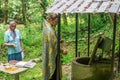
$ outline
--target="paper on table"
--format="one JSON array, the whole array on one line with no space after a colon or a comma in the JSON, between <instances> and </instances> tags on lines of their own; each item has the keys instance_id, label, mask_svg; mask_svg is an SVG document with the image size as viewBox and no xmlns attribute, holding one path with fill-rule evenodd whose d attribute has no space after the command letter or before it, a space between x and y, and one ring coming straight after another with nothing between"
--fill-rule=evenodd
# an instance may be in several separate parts
<instances>
[{"instance_id":1,"label":"paper on table","mask_svg":"<svg viewBox=\"0 0 120 80\"><path fill-rule=\"evenodd\" d=\"M16 62L16 66L19 67L24 67L24 65L28 62L20 61L17 63Z\"/></svg>"},{"instance_id":2,"label":"paper on table","mask_svg":"<svg viewBox=\"0 0 120 80\"><path fill-rule=\"evenodd\" d=\"M30 62L32 61L27 62L21 61L17 63L16 62L16 66L21 67L32 68L37 64L34 62Z\"/></svg>"},{"instance_id":3,"label":"paper on table","mask_svg":"<svg viewBox=\"0 0 120 80\"><path fill-rule=\"evenodd\" d=\"M37 63L33 62L30 61L28 62L23 66L29 68L33 68L36 64Z\"/></svg>"}]
</instances>

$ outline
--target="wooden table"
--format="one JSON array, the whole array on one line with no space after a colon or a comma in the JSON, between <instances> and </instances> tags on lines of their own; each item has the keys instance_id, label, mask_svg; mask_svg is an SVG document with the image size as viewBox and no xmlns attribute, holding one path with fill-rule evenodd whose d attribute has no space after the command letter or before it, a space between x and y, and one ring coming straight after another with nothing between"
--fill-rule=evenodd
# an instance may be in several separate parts
<instances>
[{"instance_id":1,"label":"wooden table","mask_svg":"<svg viewBox=\"0 0 120 80\"><path fill-rule=\"evenodd\" d=\"M19 68L15 70L11 71L6 70L5 68L6 67L1 64L0 65L0 71L7 73L8 73L15 76L14 80L19 80L19 73L26 71L28 68Z\"/></svg>"}]
</instances>

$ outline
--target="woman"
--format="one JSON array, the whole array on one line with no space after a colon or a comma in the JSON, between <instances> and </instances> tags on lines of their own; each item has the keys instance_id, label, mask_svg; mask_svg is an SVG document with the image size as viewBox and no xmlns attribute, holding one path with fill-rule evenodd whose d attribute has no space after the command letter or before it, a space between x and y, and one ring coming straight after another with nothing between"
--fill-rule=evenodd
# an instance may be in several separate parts
<instances>
[{"instance_id":1,"label":"woman","mask_svg":"<svg viewBox=\"0 0 120 80\"><path fill-rule=\"evenodd\" d=\"M42 58L43 64L42 62L42 67L43 73L42 71L43 76L43 80L56 80L56 63L57 49L57 38L55 30L55 27L57 23L58 18L57 20L57 15L53 13L51 14L50 15L45 21L44 19L43 28L43 38L42 42L43 40L42 45L43 45L42 48Z\"/></svg>"},{"instance_id":2,"label":"woman","mask_svg":"<svg viewBox=\"0 0 120 80\"><path fill-rule=\"evenodd\" d=\"M12 61L13 60L21 61L22 59L21 53L22 51L22 39L21 41L22 37L21 39L21 34L19 30L17 29L16 28L16 22L15 21L11 21L9 24L9 29L5 32L4 39L4 45L7 46L8 50L8 62Z\"/></svg>"}]
</instances>

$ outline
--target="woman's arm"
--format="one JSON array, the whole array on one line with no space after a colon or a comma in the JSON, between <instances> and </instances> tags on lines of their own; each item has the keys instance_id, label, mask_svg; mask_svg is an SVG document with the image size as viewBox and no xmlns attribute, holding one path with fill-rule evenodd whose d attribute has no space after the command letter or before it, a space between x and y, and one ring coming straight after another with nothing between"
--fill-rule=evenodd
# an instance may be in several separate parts
<instances>
[{"instance_id":1,"label":"woman's arm","mask_svg":"<svg viewBox=\"0 0 120 80\"><path fill-rule=\"evenodd\" d=\"M4 45L7 46L11 46L16 48L17 46L14 44L5 42Z\"/></svg>"}]
</instances>

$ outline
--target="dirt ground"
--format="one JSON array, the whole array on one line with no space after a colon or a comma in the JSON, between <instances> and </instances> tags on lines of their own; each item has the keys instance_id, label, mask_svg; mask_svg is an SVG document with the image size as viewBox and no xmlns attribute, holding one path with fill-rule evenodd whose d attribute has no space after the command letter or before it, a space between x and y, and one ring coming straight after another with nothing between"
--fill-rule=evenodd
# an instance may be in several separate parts
<instances>
[{"instance_id":1,"label":"dirt ground","mask_svg":"<svg viewBox=\"0 0 120 80\"><path fill-rule=\"evenodd\" d=\"M62 80L71 80L71 65L70 64L68 65L62 65Z\"/></svg>"}]
</instances>

